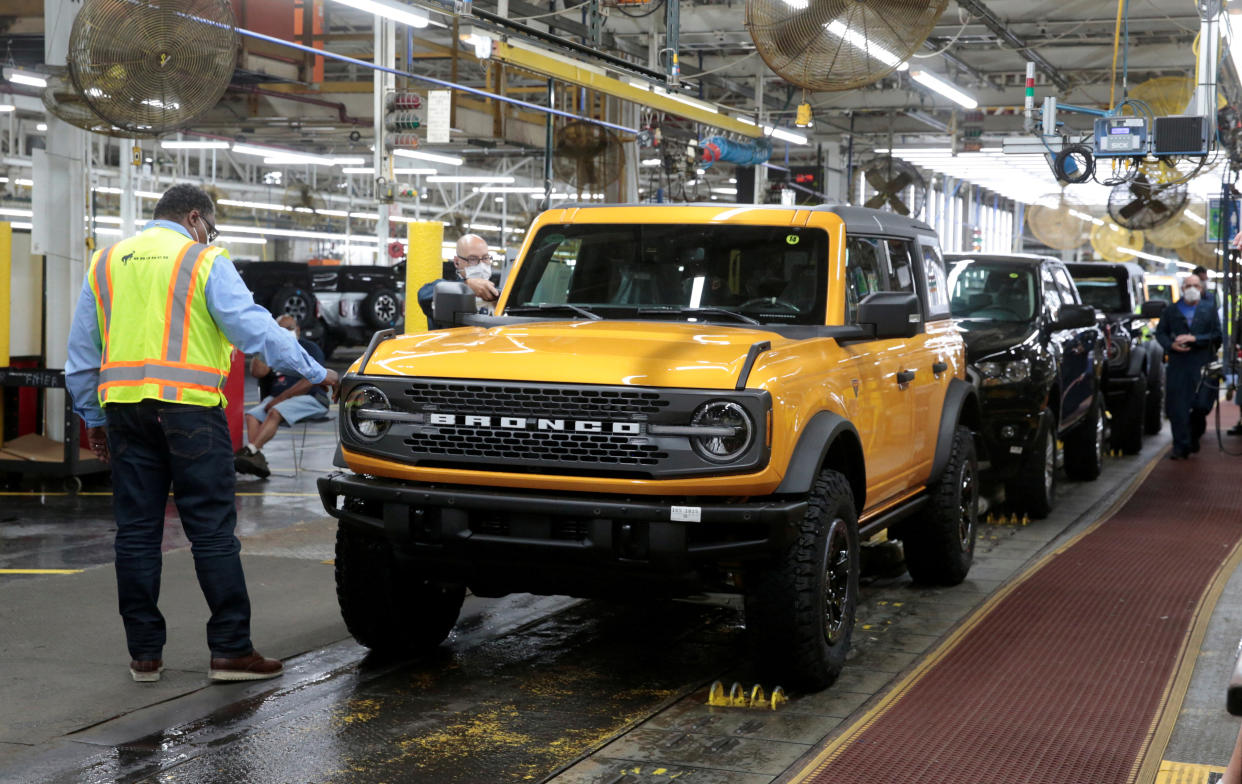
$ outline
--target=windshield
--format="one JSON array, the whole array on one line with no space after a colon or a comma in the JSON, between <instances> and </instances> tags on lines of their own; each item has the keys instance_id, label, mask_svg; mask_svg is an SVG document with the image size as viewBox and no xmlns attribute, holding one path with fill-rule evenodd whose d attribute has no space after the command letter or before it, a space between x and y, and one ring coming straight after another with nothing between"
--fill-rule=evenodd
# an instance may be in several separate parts
<instances>
[{"instance_id":1,"label":"windshield","mask_svg":"<svg viewBox=\"0 0 1242 784\"><path fill-rule=\"evenodd\" d=\"M1039 299L1036 280L1031 266L978 260L964 260L956 263L950 273L951 311L953 318L1016 322L1026 322L1033 319Z\"/></svg>"},{"instance_id":2,"label":"windshield","mask_svg":"<svg viewBox=\"0 0 1242 784\"><path fill-rule=\"evenodd\" d=\"M543 227L535 237L513 285L505 311L520 314L540 308L551 317L578 318L573 308L548 306L572 305L607 318L646 319L690 318L729 323L825 324L827 235L821 228L685 224L609 224L568 224Z\"/></svg>"},{"instance_id":3,"label":"windshield","mask_svg":"<svg viewBox=\"0 0 1242 784\"><path fill-rule=\"evenodd\" d=\"M1083 303L1106 312L1128 312L1130 308L1126 290L1123 280L1113 275L1075 275L1074 281Z\"/></svg>"}]
</instances>

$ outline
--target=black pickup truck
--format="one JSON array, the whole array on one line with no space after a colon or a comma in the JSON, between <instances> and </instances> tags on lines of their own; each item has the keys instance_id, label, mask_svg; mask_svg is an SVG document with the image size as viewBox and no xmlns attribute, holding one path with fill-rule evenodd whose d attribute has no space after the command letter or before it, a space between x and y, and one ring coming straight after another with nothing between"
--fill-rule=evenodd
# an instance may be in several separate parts
<instances>
[{"instance_id":1,"label":"black pickup truck","mask_svg":"<svg viewBox=\"0 0 1242 784\"><path fill-rule=\"evenodd\" d=\"M1014 254L947 254L952 315L966 337L968 374L978 388L982 414L981 435L991 462L984 479L1005 483L1007 502L1036 518L1044 517L1053 509L1059 441L1064 444L1063 464L1071 479L1092 480L1099 476L1107 447L1107 423L1101 385L1104 363L1105 338L1094 309L1083 302L1063 262L1049 257Z\"/></svg>"},{"instance_id":2,"label":"black pickup truck","mask_svg":"<svg viewBox=\"0 0 1242 784\"><path fill-rule=\"evenodd\" d=\"M1150 319L1159 317L1168 303L1161 300L1143 301L1145 272L1135 263L1082 262L1066 264L1084 301L1103 313L1108 320L1109 330L1104 388L1107 405L1112 419L1112 446L1128 454L1135 454L1141 450L1144 432L1153 434L1160 431L1164 396L1164 353L1162 347L1148 335Z\"/></svg>"}]
</instances>

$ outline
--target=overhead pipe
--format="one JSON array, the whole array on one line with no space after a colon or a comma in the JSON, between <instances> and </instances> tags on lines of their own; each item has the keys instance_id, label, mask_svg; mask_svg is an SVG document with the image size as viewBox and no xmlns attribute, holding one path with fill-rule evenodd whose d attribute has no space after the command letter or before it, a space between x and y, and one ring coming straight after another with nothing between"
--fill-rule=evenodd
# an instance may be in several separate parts
<instances>
[{"instance_id":1,"label":"overhead pipe","mask_svg":"<svg viewBox=\"0 0 1242 784\"><path fill-rule=\"evenodd\" d=\"M342 124L361 125L369 126L374 121L370 118L361 118L352 116L347 113L347 108L343 102L334 102L323 99L297 94L280 92L248 85L230 85L228 90L232 92L240 92L272 98L292 101L329 108L336 109L339 120Z\"/></svg>"},{"instance_id":2,"label":"overhead pipe","mask_svg":"<svg viewBox=\"0 0 1242 784\"><path fill-rule=\"evenodd\" d=\"M597 125L628 134L638 134L638 129L628 127L589 117L580 117L570 112L559 110L549 106L543 106L507 96L427 76L378 65L352 57L297 43L242 28L236 28L237 34L338 61L392 74L398 77L425 82L445 88L499 101L531 110Z\"/></svg>"}]
</instances>

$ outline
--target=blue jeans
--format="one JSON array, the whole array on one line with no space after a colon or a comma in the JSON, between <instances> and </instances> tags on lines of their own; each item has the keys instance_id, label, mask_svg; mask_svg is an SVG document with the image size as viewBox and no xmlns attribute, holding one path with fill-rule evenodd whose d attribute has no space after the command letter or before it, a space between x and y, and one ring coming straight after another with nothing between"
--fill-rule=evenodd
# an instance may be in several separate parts
<instances>
[{"instance_id":1,"label":"blue jeans","mask_svg":"<svg viewBox=\"0 0 1242 784\"><path fill-rule=\"evenodd\" d=\"M117 525L115 545L119 608L124 624L131 659L160 659L166 636L165 620L158 608L162 562L161 549L170 485L186 536L190 540L197 578L212 615L207 624L207 639L212 657L247 656L252 650L250 638L250 605L240 558L240 544L236 536L235 475L230 437L223 409L147 400L136 404L110 404L105 407L112 467L114 513Z\"/></svg>"}]
</instances>

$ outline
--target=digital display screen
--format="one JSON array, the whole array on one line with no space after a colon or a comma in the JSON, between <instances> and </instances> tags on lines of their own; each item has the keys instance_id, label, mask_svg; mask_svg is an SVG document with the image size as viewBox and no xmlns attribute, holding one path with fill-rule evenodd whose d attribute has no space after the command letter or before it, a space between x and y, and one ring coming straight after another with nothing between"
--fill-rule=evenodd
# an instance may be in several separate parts
<instances>
[{"instance_id":1,"label":"digital display screen","mask_svg":"<svg viewBox=\"0 0 1242 784\"><path fill-rule=\"evenodd\" d=\"M1130 129L1126 127L1113 127L1108 131L1113 135L1126 134L1130 134Z\"/></svg>"}]
</instances>

